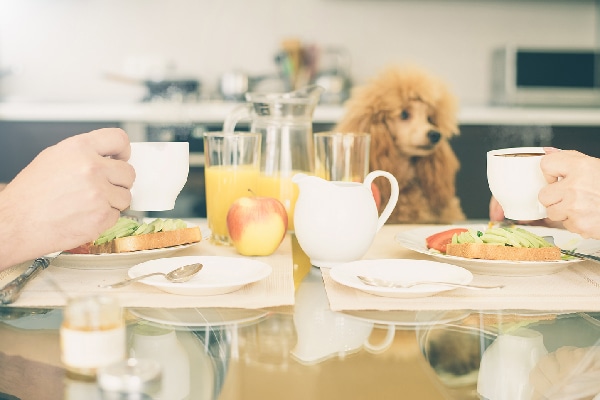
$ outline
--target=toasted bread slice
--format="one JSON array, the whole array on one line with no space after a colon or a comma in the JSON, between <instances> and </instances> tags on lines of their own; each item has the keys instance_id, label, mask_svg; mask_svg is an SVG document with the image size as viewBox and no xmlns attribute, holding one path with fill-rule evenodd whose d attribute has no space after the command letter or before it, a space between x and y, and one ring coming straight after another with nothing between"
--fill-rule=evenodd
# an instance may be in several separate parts
<instances>
[{"instance_id":1,"label":"toasted bread slice","mask_svg":"<svg viewBox=\"0 0 600 400\"><path fill-rule=\"evenodd\" d=\"M526 261L552 261L561 259L561 253L559 248L555 246L549 247L533 248L515 247L482 243L461 243L459 244L448 244L446 248L446 254L466 258L476 259L495 260Z\"/></svg>"},{"instance_id":2,"label":"toasted bread slice","mask_svg":"<svg viewBox=\"0 0 600 400\"><path fill-rule=\"evenodd\" d=\"M95 245L92 243L87 243L74 249L66 251L72 254L91 254L114 253L120 253L163 248L192 243L200 242L202 238L199 226L191 227L168 231L163 231L155 233L150 233L132 236L117 238L101 245Z\"/></svg>"}]
</instances>

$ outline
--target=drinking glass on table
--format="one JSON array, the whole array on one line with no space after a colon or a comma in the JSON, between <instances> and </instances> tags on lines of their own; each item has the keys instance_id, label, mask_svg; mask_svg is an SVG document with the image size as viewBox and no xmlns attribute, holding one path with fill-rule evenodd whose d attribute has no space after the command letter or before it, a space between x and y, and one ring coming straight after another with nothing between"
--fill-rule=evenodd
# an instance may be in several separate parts
<instances>
[{"instance_id":1,"label":"drinking glass on table","mask_svg":"<svg viewBox=\"0 0 600 400\"><path fill-rule=\"evenodd\" d=\"M316 175L324 179L332 181L341 181L362 182L369 171L370 133L350 133L328 132L314 133L315 151L315 171Z\"/></svg>"},{"instance_id":2,"label":"drinking glass on table","mask_svg":"<svg viewBox=\"0 0 600 400\"><path fill-rule=\"evenodd\" d=\"M218 132L206 132L204 136L205 170L205 184L208 226L211 231L211 241L216 244L231 245L226 220L227 214L233 202L240 197L249 196L257 192L260 164L260 155L261 135L257 133L239 132L228 133Z\"/></svg>"}]
</instances>

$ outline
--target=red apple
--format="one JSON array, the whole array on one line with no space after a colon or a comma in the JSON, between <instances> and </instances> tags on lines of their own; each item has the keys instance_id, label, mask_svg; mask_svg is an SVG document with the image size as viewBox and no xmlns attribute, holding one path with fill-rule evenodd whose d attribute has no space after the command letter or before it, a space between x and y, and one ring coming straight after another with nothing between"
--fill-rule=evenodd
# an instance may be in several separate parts
<instances>
[{"instance_id":1,"label":"red apple","mask_svg":"<svg viewBox=\"0 0 600 400\"><path fill-rule=\"evenodd\" d=\"M381 193L377 185L373 182L371 184L371 188L377 209L378 211L381 205Z\"/></svg>"},{"instance_id":2,"label":"red apple","mask_svg":"<svg viewBox=\"0 0 600 400\"><path fill-rule=\"evenodd\" d=\"M266 256L275 252L283 240L287 231L288 219L286 209L280 201L271 197L250 196L237 199L230 208L227 215L227 225L230 237L238 253L247 256Z\"/></svg>"}]
</instances>

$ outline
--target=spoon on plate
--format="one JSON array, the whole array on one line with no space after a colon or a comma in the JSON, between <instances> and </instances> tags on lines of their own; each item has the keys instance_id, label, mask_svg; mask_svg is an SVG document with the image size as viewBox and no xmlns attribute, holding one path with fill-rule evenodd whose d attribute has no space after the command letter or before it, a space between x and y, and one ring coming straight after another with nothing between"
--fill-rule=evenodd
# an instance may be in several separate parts
<instances>
[{"instance_id":1,"label":"spoon on plate","mask_svg":"<svg viewBox=\"0 0 600 400\"><path fill-rule=\"evenodd\" d=\"M360 275L356 277L367 285L376 287L395 288L405 289L420 285L424 285L428 284L433 285L442 285L457 288L464 288L477 290L484 289L500 289L504 287L504 285L492 286L482 286L438 281L416 281L405 283L395 282L373 277L361 276Z\"/></svg>"},{"instance_id":2,"label":"spoon on plate","mask_svg":"<svg viewBox=\"0 0 600 400\"><path fill-rule=\"evenodd\" d=\"M580 253L570 250L568 250L560 248L561 253L571 256L577 257L580 258L592 260L598 262L600 262L600 257L588 254ZM553 245L556 245L554 241L554 237L552 236L542 236L542 238Z\"/></svg>"},{"instance_id":3,"label":"spoon on plate","mask_svg":"<svg viewBox=\"0 0 600 400\"><path fill-rule=\"evenodd\" d=\"M203 265L200 263L194 263L179 267L167 273L159 272L155 272L124 280L113 284L105 285L99 285L100 287L105 288L117 288L122 287L134 282L144 279L151 276L160 275L164 276L169 282L178 283L187 282L203 268Z\"/></svg>"}]
</instances>

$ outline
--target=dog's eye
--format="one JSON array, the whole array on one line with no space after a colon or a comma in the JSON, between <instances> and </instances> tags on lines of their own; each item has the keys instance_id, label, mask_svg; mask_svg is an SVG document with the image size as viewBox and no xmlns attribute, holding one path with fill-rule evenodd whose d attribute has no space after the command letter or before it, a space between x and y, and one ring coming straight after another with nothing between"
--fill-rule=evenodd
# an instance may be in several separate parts
<instances>
[{"instance_id":1,"label":"dog's eye","mask_svg":"<svg viewBox=\"0 0 600 400\"><path fill-rule=\"evenodd\" d=\"M403 120L408 120L410 117L410 113L406 110L402 110L402 112L400 114L400 119Z\"/></svg>"},{"instance_id":2,"label":"dog's eye","mask_svg":"<svg viewBox=\"0 0 600 400\"><path fill-rule=\"evenodd\" d=\"M436 125L434 117L430 116L428 118L428 122L433 125Z\"/></svg>"}]
</instances>

